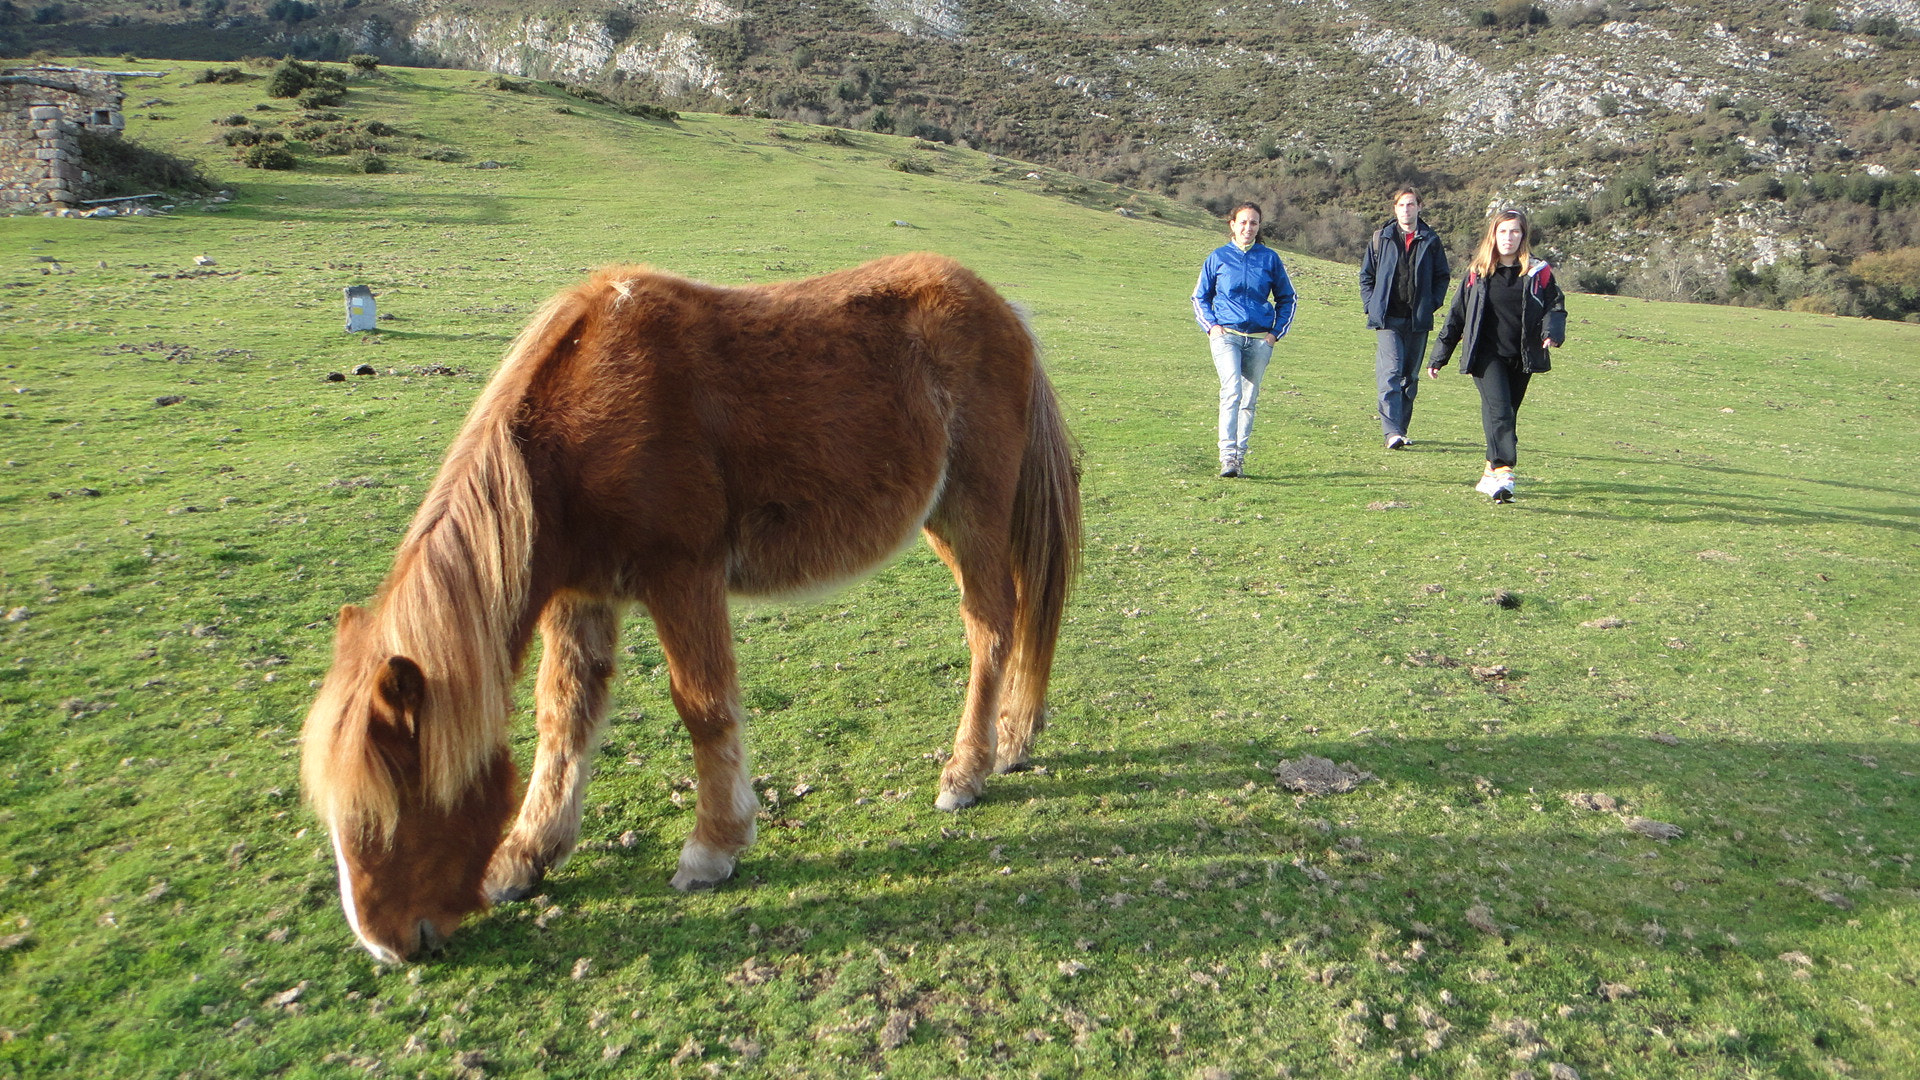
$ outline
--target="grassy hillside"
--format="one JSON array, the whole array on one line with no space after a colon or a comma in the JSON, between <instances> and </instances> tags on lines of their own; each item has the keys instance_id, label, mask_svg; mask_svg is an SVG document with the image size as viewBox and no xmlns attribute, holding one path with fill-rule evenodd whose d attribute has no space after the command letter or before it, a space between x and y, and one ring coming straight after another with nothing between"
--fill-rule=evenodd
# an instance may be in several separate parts
<instances>
[{"instance_id":1,"label":"grassy hillside","mask_svg":"<svg viewBox=\"0 0 1920 1080\"><path fill-rule=\"evenodd\" d=\"M137 135L203 160L238 196L148 219L0 221L0 461L0 1070L23 1077L627 1075L1547 1077L1911 1076L1918 1068L1915 777L1920 773L1913 366L1920 326L1571 296L1572 340L1523 413L1520 502L1498 510L1471 491L1481 463L1475 393L1455 373L1423 390L1410 454L1381 451L1352 267L1291 257L1304 306L1270 373L1247 481L1212 477L1213 378L1184 297L1218 230L1158 201L942 146L710 114L652 122L540 88L502 90L479 73L382 69L321 120L182 63L132 116ZM544 297L596 264L629 260L726 283L794 277L916 248L956 255L1030 309L1084 452L1087 561L1056 669L1053 720L1029 773L995 779L982 806L952 817L930 807L966 673L951 580L924 548L833 598L738 606L736 636L766 819L734 885L683 897L665 884L691 820L690 762L648 624L632 621L579 854L535 899L477 919L432 963L384 970L355 946L340 914L326 841L298 800L296 735L340 605L368 597L456 425L517 327ZM1275 766L1313 753L1375 777L1347 794L1305 797L1277 784ZM285 133L296 171L241 169L226 131ZM347 336L340 289L361 283L379 295L381 331ZM351 172L352 154L314 155L331 138L384 140L388 173ZM1680 827L1666 842L1630 830L1634 817Z\"/></svg>"}]
</instances>

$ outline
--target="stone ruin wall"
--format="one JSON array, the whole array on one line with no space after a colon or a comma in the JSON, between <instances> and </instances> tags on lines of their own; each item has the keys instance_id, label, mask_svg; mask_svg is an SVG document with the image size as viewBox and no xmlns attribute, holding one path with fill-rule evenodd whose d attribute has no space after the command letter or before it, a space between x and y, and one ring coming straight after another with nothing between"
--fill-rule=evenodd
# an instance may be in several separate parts
<instances>
[{"instance_id":1,"label":"stone ruin wall","mask_svg":"<svg viewBox=\"0 0 1920 1080\"><path fill-rule=\"evenodd\" d=\"M0 70L0 210L52 210L70 206L89 196L92 177L84 168L77 136L85 128L117 135L125 127L121 105L124 98L116 78L108 73L63 68L16 68ZM106 110L105 123L97 123L99 111Z\"/></svg>"}]
</instances>

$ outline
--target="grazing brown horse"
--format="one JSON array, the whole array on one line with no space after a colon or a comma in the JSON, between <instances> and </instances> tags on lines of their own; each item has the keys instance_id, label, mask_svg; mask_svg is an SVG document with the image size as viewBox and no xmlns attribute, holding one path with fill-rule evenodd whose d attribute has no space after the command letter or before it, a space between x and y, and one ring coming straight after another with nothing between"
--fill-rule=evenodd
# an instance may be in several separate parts
<instances>
[{"instance_id":1,"label":"grazing brown horse","mask_svg":"<svg viewBox=\"0 0 1920 1080\"><path fill-rule=\"evenodd\" d=\"M671 675L671 697L690 735L698 779L697 820L671 883L682 891L719 884L754 837L758 803L749 781L727 594L778 594L845 580L881 564L921 530L956 578L972 661L967 701L935 805L953 811L976 802L987 774L1023 764L1040 727L1058 627L1079 553L1079 494L1070 442L1026 325L988 285L952 260L925 254L889 258L809 281L726 289L633 267L608 268L550 301L523 332L458 434L370 609L342 608L333 665L305 722L305 791L333 837L343 906L361 944L389 962L446 938L469 912L529 894L576 846L584 787L606 713L622 609L637 602L652 616ZM513 689L536 629L545 641L537 679L538 750L517 817L508 735Z\"/></svg>"}]
</instances>

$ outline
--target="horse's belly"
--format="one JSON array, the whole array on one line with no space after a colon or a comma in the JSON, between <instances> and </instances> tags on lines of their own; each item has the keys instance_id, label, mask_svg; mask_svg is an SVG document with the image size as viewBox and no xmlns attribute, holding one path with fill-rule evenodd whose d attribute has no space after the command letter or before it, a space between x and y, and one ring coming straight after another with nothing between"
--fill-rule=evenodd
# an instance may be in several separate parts
<instances>
[{"instance_id":1,"label":"horse's belly","mask_svg":"<svg viewBox=\"0 0 1920 1080\"><path fill-rule=\"evenodd\" d=\"M885 563L912 543L939 495L941 486L937 479L924 485L902 486L888 490L844 491L816 499L781 497L760 500L738 517L729 566L729 584L733 591L746 594L791 593L832 587L859 577Z\"/></svg>"}]
</instances>

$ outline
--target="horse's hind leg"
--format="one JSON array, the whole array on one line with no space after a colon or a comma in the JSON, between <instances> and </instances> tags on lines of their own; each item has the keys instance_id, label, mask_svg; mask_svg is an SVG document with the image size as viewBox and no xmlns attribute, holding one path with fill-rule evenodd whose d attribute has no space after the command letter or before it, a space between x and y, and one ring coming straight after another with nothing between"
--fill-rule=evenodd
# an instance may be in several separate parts
<instances>
[{"instance_id":1,"label":"horse's hind leg","mask_svg":"<svg viewBox=\"0 0 1920 1080\"><path fill-rule=\"evenodd\" d=\"M645 598L669 665L672 699L691 738L698 785L695 829L683 847L672 885L682 891L714 887L732 875L738 852L754 842L758 801L750 782L747 753L741 739L742 717L730 622L720 573L674 575L675 583L650 594Z\"/></svg>"},{"instance_id":2,"label":"horse's hind leg","mask_svg":"<svg viewBox=\"0 0 1920 1080\"><path fill-rule=\"evenodd\" d=\"M563 594L547 604L539 625L545 648L537 680L538 746L534 766L516 823L491 859L485 885L488 897L497 902L521 899L535 891L548 871L559 867L573 851L579 837L583 794L608 708L608 686L613 672L620 613L618 606L577 594Z\"/></svg>"},{"instance_id":3,"label":"horse's hind leg","mask_svg":"<svg viewBox=\"0 0 1920 1080\"><path fill-rule=\"evenodd\" d=\"M1012 629L1015 594L1004 537L997 542L988 539L995 532L978 528L952 527L949 523L937 521L928 524L927 537L931 546L953 572L962 593L961 610L972 660L967 697L951 758L943 771L935 807L951 812L977 803L988 775L996 764L997 723Z\"/></svg>"}]
</instances>

